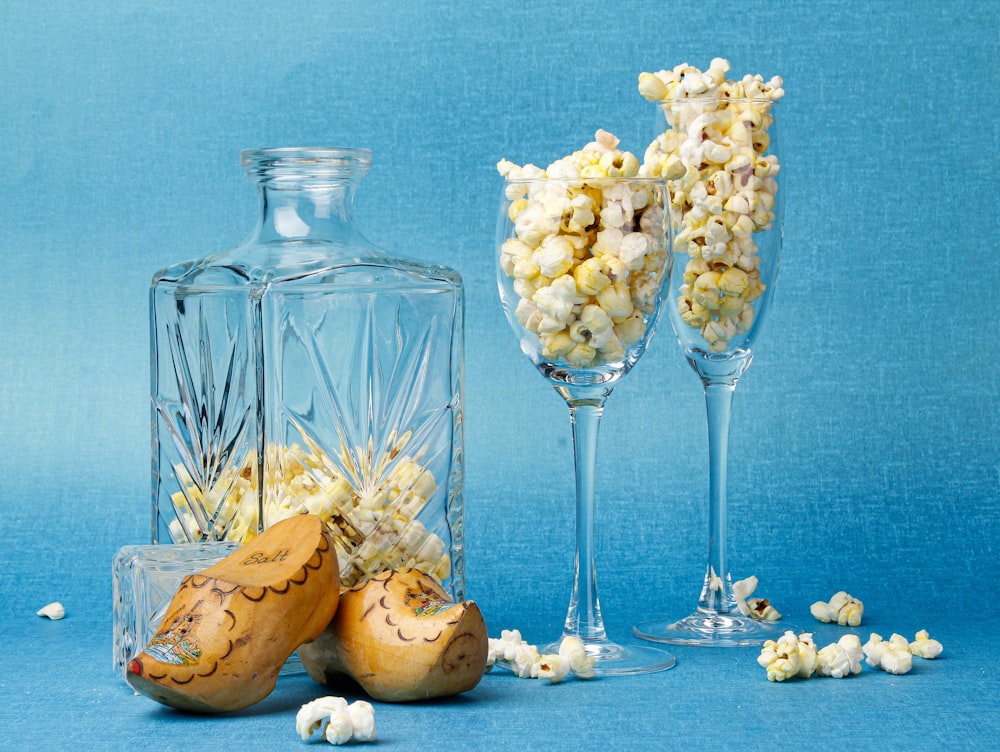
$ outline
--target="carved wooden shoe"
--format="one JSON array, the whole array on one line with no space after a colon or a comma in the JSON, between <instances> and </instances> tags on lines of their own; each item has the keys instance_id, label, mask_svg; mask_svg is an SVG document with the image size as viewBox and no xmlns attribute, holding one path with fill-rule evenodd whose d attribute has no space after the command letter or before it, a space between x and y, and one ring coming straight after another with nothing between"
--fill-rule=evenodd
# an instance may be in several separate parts
<instances>
[{"instance_id":1,"label":"carved wooden shoe","mask_svg":"<svg viewBox=\"0 0 1000 752\"><path fill-rule=\"evenodd\" d=\"M481 613L474 601L455 604L433 579L417 570L402 569L385 573L343 592L336 616L320 637L299 649L299 657L310 676L320 684L335 685L340 674L352 677L373 699L397 702L452 695L469 690L476 686L484 673L488 649L487 630Z\"/></svg>"},{"instance_id":2,"label":"carved wooden shoe","mask_svg":"<svg viewBox=\"0 0 1000 752\"><path fill-rule=\"evenodd\" d=\"M316 638L331 620L339 603L339 568L334 543L322 522L316 515L302 515L283 520L213 566L184 578L158 630L146 648L127 665L126 678L135 689L164 704L187 711L214 712L239 710L262 700L274 689L281 666L302 643Z\"/></svg>"}]
</instances>

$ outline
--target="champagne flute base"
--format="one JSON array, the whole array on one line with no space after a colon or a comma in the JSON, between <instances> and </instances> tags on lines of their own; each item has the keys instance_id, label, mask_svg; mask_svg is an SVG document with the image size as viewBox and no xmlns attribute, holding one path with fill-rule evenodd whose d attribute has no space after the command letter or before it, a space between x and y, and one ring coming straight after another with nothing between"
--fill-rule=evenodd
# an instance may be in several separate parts
<instances>
[{"instance_id":1,"label":"champagne flute base","mask_svg":"<svg viewBox=\"0 0 1000 752\"><path fill-rule=\"evenodd\" d=\"M676 663L676 658L671 653L656 647L638 644L623 645L604 639L581 639L588 655L594 659L594 671L597 676L618 676L647 674L671 669ZM560 642L558 641L542 648L541 653L558 653Z\"/></svg>"},{"instance_id":2,"label":"champagne flute base","mask_svg":"<svg viewBox=\"0 0 1000 752\"><path fill-rule=\"evenodd\" d=\"M634 626L632 631L636 637L653 642L679 645L728 647L759 646L769 639L776 639L793 627L783 623L762 621L737 613L724 613L700 609L679 621L654 620L642 622Z\"/></svg>"}]
</instances>

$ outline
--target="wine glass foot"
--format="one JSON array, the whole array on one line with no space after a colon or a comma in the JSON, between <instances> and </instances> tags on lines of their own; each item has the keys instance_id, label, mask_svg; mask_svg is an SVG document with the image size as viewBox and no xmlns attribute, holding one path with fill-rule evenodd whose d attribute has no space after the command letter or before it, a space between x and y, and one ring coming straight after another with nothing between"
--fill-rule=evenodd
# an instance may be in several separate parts
<instances>
[{"instance_id":1,"label":"wine glass foot","mask_svg":"<svg viewBox=\"0 0 1000 752\"><path fill-rule=\"evenodd\" d=\"M604 639L581 639L587 654L593 658L595 674L599 676L612 676L635 675L658 672L672 668L676 662L676 657L661 648L638 644L623 645ZM560 642L555 642L543 648L542 653L558 653Z\"/></svg>"},{"instance_id":2,"label":"wine glass foot","mask_svg":"<svg viewBox=\"0 0 1000 752\"><path fill-rule=\"evenodd\" d=\"M643 622L634 626L632 631L635 636L652 642L681 645L730 647L745 646L758 646L770 639L776 639L794 627L778 622L761 621L738 613L721 613L704 610L700 610L678 621L654 620Z\"/></svg>"}]
</instances>

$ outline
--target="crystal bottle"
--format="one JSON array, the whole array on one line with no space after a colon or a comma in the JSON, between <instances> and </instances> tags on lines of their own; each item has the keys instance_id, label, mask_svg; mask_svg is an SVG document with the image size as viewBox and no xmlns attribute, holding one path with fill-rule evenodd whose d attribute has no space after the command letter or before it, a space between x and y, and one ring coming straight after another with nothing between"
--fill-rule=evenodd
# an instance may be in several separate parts
<instances>
[{"instance_id":1,"label":"crystal bottle","mask_svg":"<svg viewBox=\"0 0 1000 752\"><path fill-rule=\"evenodd\" d=\"M153 542L249 541L269 525L294 513L320 514L341 546L342 584L349 586L385 569L412 566L434 575L457 600L464 598L463 513L463 338L464 288L459 274L445 266L396 258L364 239L353 221L354 191L372 163L369 150L337 148L246 149L240 156L245 172L256 182L261 205L257 225L246 242L214 256L166 268L154 275L150 291Z\"/></svg>"}]
</instances>

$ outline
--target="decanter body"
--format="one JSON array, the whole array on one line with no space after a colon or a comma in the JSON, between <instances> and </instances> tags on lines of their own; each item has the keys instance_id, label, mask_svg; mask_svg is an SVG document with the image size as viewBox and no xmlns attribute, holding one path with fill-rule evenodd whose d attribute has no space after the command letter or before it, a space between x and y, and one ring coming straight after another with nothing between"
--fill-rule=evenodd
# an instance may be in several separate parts
<instances>
[{"instance_id":1,"label":"decanter body","mask_svg":"<svg viewBox=\"0 0 1000 752\"><path fill-rule=\"evenodd\" d=\"M261 202L260 221L249 239L235 248L200 261L181 264L155 274L151 288L153 542L248 541L270 525L292 514L318 513L340 542L343 585L352 585L386 569L411 566L435 576L456 599L464 598L463 517L463 284L457 272L438 265L398 259L374 247L357 231L352 218L353 191L371 163L367 149L253 149L242 153L242 165L257 183Z\"/></svg>"}]
</instances>

